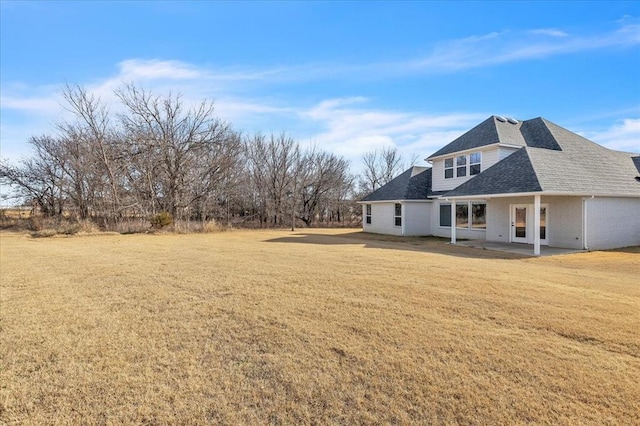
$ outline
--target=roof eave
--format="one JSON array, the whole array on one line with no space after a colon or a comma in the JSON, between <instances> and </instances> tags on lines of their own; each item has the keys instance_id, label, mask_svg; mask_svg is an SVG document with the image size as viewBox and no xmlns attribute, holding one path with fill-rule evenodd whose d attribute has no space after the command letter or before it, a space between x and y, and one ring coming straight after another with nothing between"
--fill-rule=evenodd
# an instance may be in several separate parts
<instances>
[{"instance_id":1,"label":"roof eave","mask_svg":"<svg viewBox=\"0 0 640 426\"><path fill-rule=\"evenodd\" d=\"M608 197L613 198L617 197L628 198L640 198L640 194L620 193L622 194L608 193L584 192L571 192L549 191L537 191L535 192L507 193L495 194L462 195L454 196L448 196L444 194L438 197L438 199L453 200L464 199L468 200L473 199L508 198L539 195L550 196L593 197Z\"/></svg>"},{"instance_id":2,"label":"roof eave","mask_svg":"<svg viewBox=\"0 0 640 426\"><path fill-rule=\"evenodd\" d=\"M491 148L500 146L517 148L521 148L524 146L513 145L509 144L505 144L497 142L497 143L488 144L473 148L459 151L455 151L444 154L438 155L433 155L424 159L426 161L431 162L434 160L450 157L453 155L470 153L471 152L476 152L486 150L487 148Z\"/></svg>"}]
</instances>

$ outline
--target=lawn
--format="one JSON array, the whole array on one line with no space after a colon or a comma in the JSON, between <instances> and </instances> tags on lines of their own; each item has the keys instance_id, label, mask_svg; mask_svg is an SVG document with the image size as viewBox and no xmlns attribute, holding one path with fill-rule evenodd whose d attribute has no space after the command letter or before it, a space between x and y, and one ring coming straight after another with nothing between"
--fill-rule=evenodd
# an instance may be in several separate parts
<instances>
[{"instance_id":1,"label":"lawn","mask_svg":"<svg viewBox=\"0 0 640 426\"><path fill-rule=\"evenodd\" d=\"M543 423L552 424L640 424L640 249L532 258L449 245L441 240L371 236L352 230L299 231L232 231L213 234L95 235L35 239L25 234L0 233L0 424L22 424L488 424Z\"/></svg>"}]
</instances>

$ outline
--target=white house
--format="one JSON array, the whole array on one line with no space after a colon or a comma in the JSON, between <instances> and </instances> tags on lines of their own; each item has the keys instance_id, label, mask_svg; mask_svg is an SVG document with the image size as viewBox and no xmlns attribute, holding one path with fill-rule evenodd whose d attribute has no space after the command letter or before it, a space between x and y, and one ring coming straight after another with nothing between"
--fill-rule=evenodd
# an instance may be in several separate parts
<instances>
[{"instance_id":1,"label":"white house","mask_svg":"<svg viewBox=\"0 0 640 426\"><path fill-rule=\"evenodd\" d=\"M531 244L534 254L539 254L541 245L565 248L595 250L640 245L640 154L610 150L542 118L521 121L492 116L427 158L432 167L414 167L362 199L363 209L363 230L367 232L411 236L433 235L450 238L453 244L458 239L484 239L488 241Z\"/></svg>"}]
</instances>

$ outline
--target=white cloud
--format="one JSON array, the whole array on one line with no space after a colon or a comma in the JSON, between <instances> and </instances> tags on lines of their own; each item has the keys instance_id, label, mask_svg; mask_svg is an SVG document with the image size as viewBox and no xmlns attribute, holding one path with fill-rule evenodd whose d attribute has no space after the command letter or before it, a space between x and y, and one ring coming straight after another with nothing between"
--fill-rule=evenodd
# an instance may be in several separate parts
<instances>
[{"instance_id":1,"label":"white cloud","mask_svg":"<svg viewBox=\"0 0 640 426\"><path fill-rule=\"evenodd\" d=\"M617 121L611 128L599 131L585 133L585 137L611 149L635 153L640 153L640 118L628 118Z\"/></svg>"},{"instance_id":2,"label":"white cloud","mask_svg":"<svg viewBox=\"0 0 640 426\"><path fill-rule=\"evenodd\" d=\"M542 29L537 29L529 31L532 34L536 35L540 35L554 37L567 37L569 34L561 30L553 28L544 28Z\"/></svg>"},{"instance_id":3,"label":"white cloud","mask_svg":"<svg viewBox=\"0 0 640 426\"><path fill-rule=\"evenodd\" d=\"M327 100L300 112L301 118L316 122L319 131L306 135L321 147L337 154L345 156L357 168L363 153L384 147L397 147L407 160L415 154L422 159L458 136L480 120L486 118L489 114L465 113L457 113L437 115L417 112L394 111L366 108L366 98L340 98Z\"/></svg>"}]
</instances>

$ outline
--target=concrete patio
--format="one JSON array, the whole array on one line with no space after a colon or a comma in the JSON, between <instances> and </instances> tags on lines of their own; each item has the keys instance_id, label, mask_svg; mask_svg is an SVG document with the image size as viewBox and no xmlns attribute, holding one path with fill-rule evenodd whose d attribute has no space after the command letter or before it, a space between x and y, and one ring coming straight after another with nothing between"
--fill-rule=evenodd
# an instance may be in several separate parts
<instances>
[{"instance_id":1,"label":"concrete patio","mask_svg":"<svg viewBox=\"0 0 640 426\"><path fill-rule=\"evenodd\" d=\"M480 240L466 240L462 241L458 240L456 245L495 251L500 251L519 254L533 257L533 244L511 243L505 243ZM585 252L585 250L570 249L544 246L541 246L540 256L550 256Z\"/></svg>"}]
</instances>

